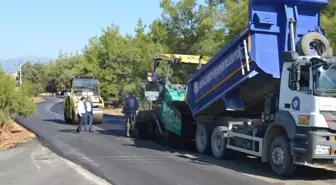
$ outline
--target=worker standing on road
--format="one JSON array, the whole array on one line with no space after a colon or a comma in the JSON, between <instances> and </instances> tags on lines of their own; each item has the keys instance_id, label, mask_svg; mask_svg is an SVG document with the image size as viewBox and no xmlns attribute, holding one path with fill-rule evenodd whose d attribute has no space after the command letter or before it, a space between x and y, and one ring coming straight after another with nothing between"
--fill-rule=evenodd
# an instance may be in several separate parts
<instances>
[{"instance_id":1,"label":"worker standing on road","mask_svg":"<svg viewBox=\"0 0 336 185\"><path fill-rule=\"evenodd\" d=\"M87 118L89 129L88 127L89 132L93 132L93 128L92 124L93 120L93 105L91 99L91 97L87 97L86 101L87 109Z\"/></svg>"},{"instance_id":2,"label":"worker standing on road","mask_svg":"<svg viewBox=\"0 0 336 185\"><path fill-rule=\"evenodd\" d=\"M85 101L85 97L81 97L80 101L78 105L78 111L77 109L78 114L77 114L79 119L79 123L77 129L77 133L80 133L82 131L82 127L86 122L87 113L86 115L87 106Z\"/></svg>"},{"instance_id":3,"label":"worker standing on road","mask_svg":"<svg viewBox=\"0 0 336 185\"><path fill-rule=\"evenodd\" d=\"M131 136L129 134L130 121L134 120L136 113L137 109L138 111L139 104L134 94L131 92L126 98L126 100L122 111L125 115L126 119L125 125L126 129L126 135L127 137ZM134 122L133 123L134 125Z\"/></svg>"}]
</instances>

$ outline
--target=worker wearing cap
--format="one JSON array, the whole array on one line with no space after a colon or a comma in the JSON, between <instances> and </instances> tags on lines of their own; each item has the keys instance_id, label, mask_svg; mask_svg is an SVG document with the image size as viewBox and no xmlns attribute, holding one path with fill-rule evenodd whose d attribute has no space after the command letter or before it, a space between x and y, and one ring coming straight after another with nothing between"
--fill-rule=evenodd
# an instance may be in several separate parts
<instances>
[{"instance_id":1,"label":"worker wearing cap","mask_svg":"<svg viewBox=\"0 0 336 185\"><path fill-rule=\"evenodd\" d=\"M130 120L134 120L136 113L137 109L138 111L139 104L134 94L131 92L126 98L124 106L122 111L125 115L126 118L125 123L125 128L126 136L129 137L129 129L130 125L129 124Z\"/></svg>"}]
</instances>

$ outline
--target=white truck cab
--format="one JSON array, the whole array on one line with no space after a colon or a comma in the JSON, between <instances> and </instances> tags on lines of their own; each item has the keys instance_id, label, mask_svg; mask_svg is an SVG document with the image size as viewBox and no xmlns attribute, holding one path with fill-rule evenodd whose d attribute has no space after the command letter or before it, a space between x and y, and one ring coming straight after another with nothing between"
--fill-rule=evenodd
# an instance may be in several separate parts
<instances>
[{"instance_id":1,"label":"white truck cab","mask_svg":"<svg viewBox=\"0 0 336 185\"><path fill-rule=\"evenodd\" d=\"M299 56L294 52L290 52L291 56L283 63L279 99L279 110L274 122L278 124L285 124L287 132L291 141L291 149L294 156L294 163L313 163L319 159L332 159L331 162L336 159L336 155L335 151L336 145L335 139L336 133L336 57L304 56ZM288 126L290 121L291 126Z\"/></svg>"}]
</instances>

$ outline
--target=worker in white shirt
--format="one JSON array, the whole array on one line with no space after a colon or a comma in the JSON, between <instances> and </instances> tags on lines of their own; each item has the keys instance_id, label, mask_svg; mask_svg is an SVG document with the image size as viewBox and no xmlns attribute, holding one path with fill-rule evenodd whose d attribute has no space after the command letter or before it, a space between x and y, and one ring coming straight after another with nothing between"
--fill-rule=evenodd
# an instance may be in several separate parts
<instances>
[{"instance_id":1,"label":"worker in white shirt","mask_svg":"<svg viewBox=\"0 0 336 185\"><path fill-rule=\"evenodd\" d=\"M80 102L79 102L77 110L78 114L77 114L79 119L79 123L77 129L77 133L80 133L82 130L82 126L85 124L87 115L86 113L87 107L85 100L85 97L81 97Z\"/></svg>"},{"instance_id":2,"label":"worker in white shirt","mask_svg":"<svg viewBox=\"0 0 336 185\"><path fill-rule=\"evenodd\" d=\"M88 130L90 131L88 132L93 132L92 124L93 118L93 113L92 108L93 110L93 105L91 99L91 97L87 97L86 101L87 109L87 119L89 126Z\"/></svg>"}]
</instances>

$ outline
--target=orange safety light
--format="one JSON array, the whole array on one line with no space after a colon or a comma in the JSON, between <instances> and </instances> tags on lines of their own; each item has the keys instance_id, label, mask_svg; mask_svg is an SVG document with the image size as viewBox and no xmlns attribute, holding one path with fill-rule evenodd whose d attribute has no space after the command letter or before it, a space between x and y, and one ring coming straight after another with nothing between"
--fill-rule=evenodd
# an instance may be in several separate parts
<instances>
[{"instance_id":1,"label":"orange safety light","mask_svg":"<svg viewBox=\"0 0 336 185\"><path fill-rule=\"evenodd\" d=\"M331 148L331 155L335 154L335 148Z\"/></svg>"}]
</instances>

